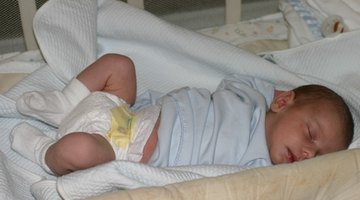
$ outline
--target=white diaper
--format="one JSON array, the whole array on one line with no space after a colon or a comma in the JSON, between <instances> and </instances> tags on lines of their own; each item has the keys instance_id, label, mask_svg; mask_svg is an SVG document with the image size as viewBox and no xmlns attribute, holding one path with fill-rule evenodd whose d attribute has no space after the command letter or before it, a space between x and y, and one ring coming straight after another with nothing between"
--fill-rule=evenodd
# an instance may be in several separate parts
<instances>
[{"instance_id":1,"label":"white diaper","mask_svg":"<svg viewBox=\"0 0 360 200\"><path fill-rule=\"evenodd\" d=\"M60 138L67 134L74 132L85 132L95 134L99 134L105 137L113 147L117 160L127 160L139 162L143 155L143 149L151 133L158 118L160 111L159 107L152 105L146 106L134 112L130 111L129 106L125 101L113 95L102 92L94 92L84 99L60 124L58 136Z\"/></svg>"}]
</instances>

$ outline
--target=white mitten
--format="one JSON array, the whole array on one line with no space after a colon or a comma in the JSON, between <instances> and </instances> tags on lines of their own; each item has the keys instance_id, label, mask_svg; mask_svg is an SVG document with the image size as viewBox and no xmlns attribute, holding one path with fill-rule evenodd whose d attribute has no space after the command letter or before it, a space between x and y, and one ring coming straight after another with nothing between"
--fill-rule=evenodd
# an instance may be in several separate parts
<instances>
[{"instance_id":1,"label":"white mitten","mask_svg":"<svg viewBox=\"0 0 360 200\"><path fill-rule=\"evenodd\" d=\"M38 164L48 173L53 174L53 173L48 167L45 162L45 155L48 149L55 141L49 137L45 135L42 131L34 127L29 124L24 122L19 124L20 125L15 126L10 135L11 146L13 150L17 152L26 158Z\"/></svg>"},{"instance_id":2,"label":"white mitten","mask_svg":"<svg viewBox=\"0 0 360 200\"><path fill-rule=\"evenodd\" d=\"M17 110L22 114L34 117L56 127L57 127L70 111L80 102L87 96L91 93L85 85L75 78L61 91L37 92L36 91L24 93L16 102Z\"/></svg>"}]
</instances>

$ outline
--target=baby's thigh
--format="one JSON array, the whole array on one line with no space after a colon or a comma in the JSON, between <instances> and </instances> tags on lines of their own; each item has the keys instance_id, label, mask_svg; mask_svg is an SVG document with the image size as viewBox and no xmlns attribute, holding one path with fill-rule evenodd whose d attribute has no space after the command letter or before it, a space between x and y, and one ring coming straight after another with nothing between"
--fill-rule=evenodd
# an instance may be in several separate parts
<instances>
[{"instance_id":1,"label":"baby's thigh","mask_svg":"<svg viewBox=\"0 0 360 200\"><path fill-rule=\"evenodd\" d=\"M83 132L74 132L66 135L60 139L48 149L46 156L46 162L50 169L59 175L82 169L90 168L99 164L105 163L115 159L115 154L111 146L108 142L103 136L96 134L91 134Z\"/></svg>"}]
</instances>

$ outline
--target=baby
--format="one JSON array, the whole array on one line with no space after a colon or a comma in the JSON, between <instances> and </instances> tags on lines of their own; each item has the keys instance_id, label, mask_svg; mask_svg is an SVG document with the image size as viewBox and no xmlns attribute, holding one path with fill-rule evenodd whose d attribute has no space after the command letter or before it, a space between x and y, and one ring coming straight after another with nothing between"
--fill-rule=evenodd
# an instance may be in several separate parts
<instances>
[{"instance_id":1,"label":"baby","mask_svg":"<svg viewBox=\"0 0 360 200\"><path fill-rule=\"evenodd\" d=\"M346 149L352 140L353 130L353 121L349 109L341 97L326 87L318 85L301 86L290 91L278 91L268 82L244 76L231 76L224 79L213 93L205 89L184 87L165 94L148 92L136 99L136 76L134 65L130 58L117 54L108 54L101 57L84 70L61 91L39 92L28 92L18 99L17 108L22 114L34 117L52 125L58 127L58 138L55 140L46 136L39 130L26 123L22 123L15 127L11 134L12 148L25 157L37 163L50 173L62 175L78 170L84 169L117 159L138 162L161 167L185 165L216 164L236 165L250 167L258 167L304 160L324 154Z\"/></svg>"}]
</instances>

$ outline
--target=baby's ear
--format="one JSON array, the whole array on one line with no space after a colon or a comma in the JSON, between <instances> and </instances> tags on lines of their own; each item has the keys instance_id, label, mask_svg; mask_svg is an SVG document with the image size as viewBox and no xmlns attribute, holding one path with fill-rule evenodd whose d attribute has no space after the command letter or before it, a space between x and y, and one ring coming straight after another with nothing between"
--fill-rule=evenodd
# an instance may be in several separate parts
<instances>
[{"instance_id":1,"label":"baby's ear","mask_svg":"<svg viewBox=\"0 0 360 200\"><path fill-rule=\"evenodd\" d=\"M278 112L282 110L293 103L295 99L295 92L293 91L284 91L275 96L270 106L270 109L274 112Z\"/></svg>"}]
</instances>

